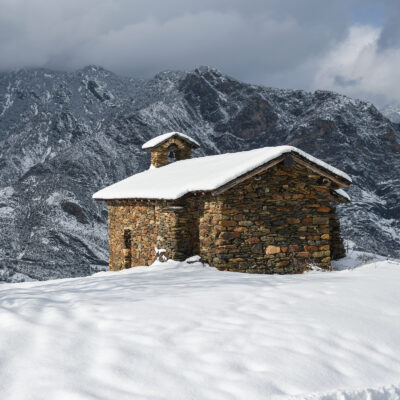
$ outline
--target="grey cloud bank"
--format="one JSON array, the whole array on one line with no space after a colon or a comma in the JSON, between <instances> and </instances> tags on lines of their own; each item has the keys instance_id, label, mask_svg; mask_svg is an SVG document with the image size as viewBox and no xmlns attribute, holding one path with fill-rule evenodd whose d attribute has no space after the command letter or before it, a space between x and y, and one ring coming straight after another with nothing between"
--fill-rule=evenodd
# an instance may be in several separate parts
<instances>
[{"instance_id":1,"label":"grey cloud bank","mask_svg":"<svg viewBox=\"0 0 400 400\"><path fill-rule=\"evenodd\" d=\"M45 67L64 70L73 70L89 64L97 64L121 74L146 77L166 69L191 69L197 65L210 65L242 80L272 86L309 89L326 88L377 101L400 100L398 91L391 89L398 80L396 68L400 46L400 31L396 22L400 7L399 3L393 0L375 1L338 0L334 2L316 0L254 1L225 0L213 1L172 0L168 1L88 0L57 1L53 0L0 0L0 71L24 67ZM382 7L383 26L369 26L354 19L354 10L369 7ZM376 69L385 77L375 76L377 83L372 86L367 82ZM353 55L349 47L357 50ZM384 80L381 87L378 79Z\"/></svg>"}]
</instances>

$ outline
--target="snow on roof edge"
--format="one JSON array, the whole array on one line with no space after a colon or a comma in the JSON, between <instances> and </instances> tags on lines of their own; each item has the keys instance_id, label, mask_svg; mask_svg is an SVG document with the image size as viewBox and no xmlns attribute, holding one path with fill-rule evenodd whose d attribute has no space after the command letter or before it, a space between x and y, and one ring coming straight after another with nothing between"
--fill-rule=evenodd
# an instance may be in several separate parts
<instances>
[{"instance_id":1,"label":"snow on roof edge","mask_svg":"<svg viewBox=\"0 0 400 400\"><path fill-rule=\"evenodd\" d=\"M187 135L180 132L169 132L155 137L146 142L142 145L142 149L147 149L152 148L166 141L172 137L177 136L199 147L200 147L200 144L196 141Z\"/></svg>"},{"instance_id":2,"label":"snow on roof edge","mask_svg":"<svg viewBox=\"0 0 400 400\"><path fill-rule=\"evenodd\" d=\"M335 167L299 149L293 146L284 146L287 147L291 147L294 152L302 156L308 160L321 167L329 171L334 174L343 178L351 183L352 181L351 177L346 173Z\"/></svg>"},{"instance_id":3,"label":"snow on roof edge","mask_svg":"<svg viewBox=\"0 0 400 400\"><path fill-rule=\"evenodd\" d=\"M351 201L351 199L348 193L342 189L335 189L336 193L350 201Z\"/></svg>"}]
</instances>

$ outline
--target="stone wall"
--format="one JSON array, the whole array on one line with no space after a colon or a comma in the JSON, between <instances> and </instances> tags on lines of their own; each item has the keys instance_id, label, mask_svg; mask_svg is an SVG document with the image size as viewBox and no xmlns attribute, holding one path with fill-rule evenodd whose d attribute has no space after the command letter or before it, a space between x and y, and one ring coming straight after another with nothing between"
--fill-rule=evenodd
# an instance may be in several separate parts
<instances>
[{"instance_id":1,"label":"stone wall","mask_svg":"<svg viewBox=\"0 0 400 400\"><path fill-rule=\"evenodd\" d=\"M175 145L177 147L176 156L176 160L182 160L191 158L191 153L192 149L191 145L186 142L178 137L173 137L165 142L151 149L151 164L155 167L161 167L169 164L168 159L168 150L171 145Z\"/></svg>"},{"instance_id":2,"label":"stone wall","mask_svg":"<svg viewBox=\"0 0 400 400\"><path fill-rule=\"evenodd\" d=\"M157 239L156 206L155 202L146 202L130 200L113 200L108 202L109 244L109 262L110 270L118 270L137 265L149 265L155 260L155 253L154 249ZM126 245L125 234L126 230L131 230L131 244L129 249Z\"/></svg>"},{"instance_id":3,"label":"stone wall","mask_svg":"<svg viewBox=\"0 0 400 400\"><path fill-rule=\"evenodd\" d=\"M346 253L344 246L343 240L340 233L340 226L339 219L334 206L333 205L330 215L330 236L331 258L333 260L337 260L341 258L345 257Z\"/></svg>"},{"instance_id":4,"label":"stone wall","mask_svg":"<svg viewBox=\"0 0 400 400\"><path fill-rule=\"evenodd\" d=\"M150 265L156 258L154 247L166 249L166 258L182 260L199 253L203 260L221 270L262 273L300 273L311 263L328 269L331 260L344 256L344 249L335 208L330 203L329 190L321 177L312 173L296 163L289 168L281 163L266 171L245 181L215 197L210 194L191 194L175 201L112 200L108 202L109 214L110 270L117 270L139 265ZM126 240L129 232L132 240Z\"/></svg>"},{"instance_id":5,"label":"stone wall","mask_svg":"<svg viewBox=\"0 0 400 400\"><path fill-rule=\"evenodd\" d=\"M136 266L151 265L157 257L155 247L166 250L165 257L176 260L183 260L199 252L199 236L198 229L199 209L197 200L193 195L179 201L167 202L163 201L129 200L114 200L108 201L109 244L109 264L110 270L119 270ZM130 232L130 240L126 239Z\"/></svg>"},{"instance_id":6,"label":"stone wall","mask_svg":"<svg viewBox=\"0 0 400 400\"><path fill-rule=\"evenodd\" d=\"M210 264L222 270L231 270L243 272L272 273L291 273L302 272L311 262L325 268L330 266L331 256L330 225L330 216L334 213L326 195L330 191L322 182L322 178L311 173L305 168L295 163L292 167L286 167L281 163L261 174L242 183L214 198L209 196L205 201L203 214L200 218L200 256Z\"/></svg>"},{"instance_id":7,"label":"stone wall","mask_svg":"<svg viewBox=\"0 0 400 400\"><path fill-rule=\"evenodd\" d=\"M198 199L191 195L179 200L167 202L160 208L159 219L159 224L157 240L157 247L166 249L166 256L171 259L181 261L195 254L199 254L199 231L198 225L200 208Z\"/></svg>"}]
</instances>

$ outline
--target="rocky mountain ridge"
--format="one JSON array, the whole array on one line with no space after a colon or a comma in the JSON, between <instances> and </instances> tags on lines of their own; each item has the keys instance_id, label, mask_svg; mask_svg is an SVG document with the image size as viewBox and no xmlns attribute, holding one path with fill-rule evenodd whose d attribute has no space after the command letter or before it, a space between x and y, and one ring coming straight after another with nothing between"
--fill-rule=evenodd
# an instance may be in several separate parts
<instances>
[{"instance_id":1,"label":"rocky mountain ridge","mask_svg":"<svg viewBox=\"0 0 400 400\"><path fill-rule=\"evenodd\" d=\"M90 66L72 73L51 71L42 69L24 70L0 74L0 247L0 275L9 280L17 273L38 279L86 275L107 265L107 213L105 204L93 202L91 195L99 189L149 167L149 154L141 150L142 143L159 134L173 130L183 131L202 143L195 156L238 151L271 145L292 144L352 175L354 183L349 191L353 203L339 207L344 236L355 243L358 248L393 256L400 256L400 156L400 126L384 117L372 104L327 91L306 92L298 90L282 90L243 83L208 67L201 67L189 72L161 72L151 79L137 79L118 76L99 67Z\"/></svg>"}]
</instances>

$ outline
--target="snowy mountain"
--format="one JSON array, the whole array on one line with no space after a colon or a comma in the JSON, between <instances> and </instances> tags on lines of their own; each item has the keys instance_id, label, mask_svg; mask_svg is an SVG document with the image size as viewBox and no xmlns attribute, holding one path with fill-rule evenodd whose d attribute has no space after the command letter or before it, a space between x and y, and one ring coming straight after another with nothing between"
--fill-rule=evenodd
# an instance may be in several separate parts
<instances>
[{"instance_id":1,"label":"snowy mountain","mask_svg":"<svg viewBox=\"0 0 400 400\"><path fill-rule=\"evenodd\" d=\"M339 210L345 236L355 242L358 248L373 250L380 254L398 256L400 252L400 126L387 119L371 104L326 91L307 92L296 90L281 90L242 83L208 67L202 67L189 72L163 72L148 80L122 77L98 67L91 66L72 73L35 69L0 74L0 233L0 267L6 280L17 272L38 279L87 275L107 264L107 218L106 205L92 201L91 195L101 188L147 168L149 164L149 155L139 147L146 141L164 132L176 130L187 133L202 145L195 156L245 150L266 146L288 144L293 145L345 171L352 176L354 183L349 191L353 201Z\"/></svg>"}]
</instances>

